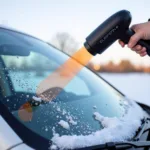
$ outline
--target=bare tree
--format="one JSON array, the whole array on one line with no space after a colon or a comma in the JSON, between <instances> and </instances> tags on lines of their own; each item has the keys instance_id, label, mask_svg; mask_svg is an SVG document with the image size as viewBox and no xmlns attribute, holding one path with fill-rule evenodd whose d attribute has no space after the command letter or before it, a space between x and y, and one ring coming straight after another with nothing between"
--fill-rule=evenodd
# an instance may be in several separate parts
<instances>
[{"instance_id":1,"label":"bare tree","mask_svg":"<svg viewBox=\"0 0 150 150\"><path fill-rule=\"evenodd\" d=\"M55 47L68 54L71 55L78 50L78 44L73 37L69 34L65 32L61 32L63 33L58 33L53 37L51 42Z\"/></svg>"}]
</instances>

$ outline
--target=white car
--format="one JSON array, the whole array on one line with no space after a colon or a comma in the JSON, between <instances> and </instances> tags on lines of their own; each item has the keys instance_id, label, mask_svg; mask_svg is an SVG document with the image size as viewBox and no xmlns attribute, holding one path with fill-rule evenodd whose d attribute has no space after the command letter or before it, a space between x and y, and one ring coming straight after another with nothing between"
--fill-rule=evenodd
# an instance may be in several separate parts
<instances>
[{"instance_id":1,"label":"white car","mask_svg":"<svg viewBox=\"0 0 150 150\"><path fill-rule=\"evenodd\" d=\"M58 149L129 149L139 147L143 149L150 146L149 137L149 120L150 108L147 106L142 104L138 104L121 93L107 82L85 67L78 73L74 79L69 82L57 97L50 102L46 102L41 99L37 98L36 91L38 84L48 76L52 72L67 60L69 57L52 46L32 36L10 29L4 27L0 27L0 150L26 150L35 149L39 150Z\"/></svg>"}]
</instances>

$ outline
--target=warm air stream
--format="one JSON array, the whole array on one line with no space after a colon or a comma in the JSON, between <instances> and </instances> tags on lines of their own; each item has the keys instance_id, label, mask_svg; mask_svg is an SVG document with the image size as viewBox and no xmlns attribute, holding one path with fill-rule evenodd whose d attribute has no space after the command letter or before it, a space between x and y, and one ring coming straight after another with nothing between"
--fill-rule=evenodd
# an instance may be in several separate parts
<instances>
[{"instance_id":1,"label":"warm air stream","mask_svg":"<svg viewBox=\"0 0 150 150\"><path fill-rule=\"evenodd\" d=\"M116 13L111 16L93 31L86 39L84 46L86 46L82 48L74 54L73 54L71 58L67 60L64 64L57 69L44 80L40 83L36 91L37 96L46 101L50 101L56 97L61 91L76 75L91 59L93 55L100 54L104 51L112 44L117 40L120 39L125 43L127 44L130 38L134 33L134 31L129 28L129 26L131 22L131 16L130 12L126 10L123 10ZM29 100L27 103L20 107L19 114L20 118L25 121L28 121L28 118L32 119L32 106ZM147 53L150 57L150 41L146 40L139 40L137 44L139 44L147 49ZM114 53L115 55L115 50Z\"/></svg>"}]
</instances>

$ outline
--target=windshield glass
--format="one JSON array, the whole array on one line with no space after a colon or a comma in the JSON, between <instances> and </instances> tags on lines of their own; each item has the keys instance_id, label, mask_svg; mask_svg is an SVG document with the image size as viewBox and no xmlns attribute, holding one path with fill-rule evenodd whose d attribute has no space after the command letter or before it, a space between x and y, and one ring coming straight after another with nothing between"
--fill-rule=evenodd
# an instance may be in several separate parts
<instances>
[{"instance_id":1,"label":"windshield glass","mask_svg":"<svg viewBox=\"0 0 150 150\"><path fill-rule=\"evenodd\" d=\"M23 120L19 114L21 106L32 99L39 100L36 97L36 89L39 83L43 80L56 69L68 59L68 57L51 46L44 42L29 36L15 32L4 29L0 29L0 93L1 101L6 105L9 110L22 124L26 126L33 131L44 137L48 139L52 138L54 133L59 133L59 135L88 135L98 130L105 128L93 116L94 112L98 112L102 115L106 117L123 117L127 112L129 107L121 94L115 90L96 75L84 67L68 85L64 88L61 92L52 102L37 104L32 105L32 116L29 117L30 119ZM30 113L30 110L27 112Z\"/></svg>"}]
</instances>

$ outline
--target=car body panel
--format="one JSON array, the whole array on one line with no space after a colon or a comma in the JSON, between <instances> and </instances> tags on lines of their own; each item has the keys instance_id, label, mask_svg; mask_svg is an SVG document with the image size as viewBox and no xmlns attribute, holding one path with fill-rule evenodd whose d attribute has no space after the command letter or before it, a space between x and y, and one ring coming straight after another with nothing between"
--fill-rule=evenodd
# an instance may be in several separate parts
<instances>
[{"instance_id":1,"label":"car body panel","mask_svg":"<svg viewBox=\"0 0 150 150\"><path fill-rule=\"evenodd\" d=\"M18 136L6 122L2 117L1 115L0 118L0 150L4 150L8 149L13 146L17 144L23 143L22 142L22 141Z\"/></svg>"},{"instance_id":2,"label":"car body panel","mask_svg":"<svg viewBox=\"0 0 150 150\"><path fill-rule=\"evenodd\" d=\"M28 146L27 145L23 143L23 144L17 146L11 149L12 150L34 150Z\"/></svg>"}]
</instances>

